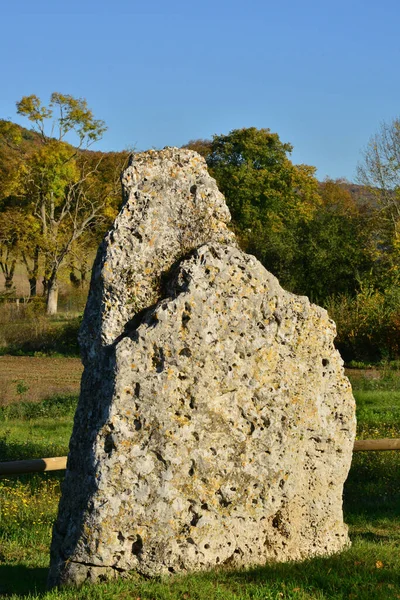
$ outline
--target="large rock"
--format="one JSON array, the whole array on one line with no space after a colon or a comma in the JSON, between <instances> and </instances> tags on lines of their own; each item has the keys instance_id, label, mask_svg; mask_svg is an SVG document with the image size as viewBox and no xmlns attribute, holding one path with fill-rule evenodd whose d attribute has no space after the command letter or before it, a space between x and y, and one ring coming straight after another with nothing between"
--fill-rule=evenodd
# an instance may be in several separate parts
<instances>
[{"instance_id":1,"label":"large rock","mask_svg":"<svg viewBox=\"0 0 400 600\"><path fill-rule=\"evenodd\" d=\"M342 513L342 491L351 461L355 430L354 401L339 356L333 345L335 326L324 310L284 290L256 259L239 250L226 226L230 215L201 158L191 151L169 149L140 155L124 174L125 203L96 260L81 336L85 368L58 518L54 528L49 585L75 584L134 571L148 576L227 565L262 564L269 560L299 559L339 551L349 543Z\"/></svg>"}]
</instances>

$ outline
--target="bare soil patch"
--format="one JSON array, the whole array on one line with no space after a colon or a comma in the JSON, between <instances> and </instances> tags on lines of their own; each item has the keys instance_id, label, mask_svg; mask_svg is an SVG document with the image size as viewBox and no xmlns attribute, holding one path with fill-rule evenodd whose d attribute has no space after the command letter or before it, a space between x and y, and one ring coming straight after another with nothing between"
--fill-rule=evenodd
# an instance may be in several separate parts
<instances>
[{"instance_id":1,"label":"bare soil patch","mask_svg":"<svg viewBox=\"0 0 400 600\"><path fill-rule=\"evenodd\" d=\"M0 356L0 406L21 400L28 401L39 401L47 397L56 395L79 394L80 381L83 368L79 358L28 357ZM21 391L26 388L26 391Z\"/></svg>"}]
</instances>

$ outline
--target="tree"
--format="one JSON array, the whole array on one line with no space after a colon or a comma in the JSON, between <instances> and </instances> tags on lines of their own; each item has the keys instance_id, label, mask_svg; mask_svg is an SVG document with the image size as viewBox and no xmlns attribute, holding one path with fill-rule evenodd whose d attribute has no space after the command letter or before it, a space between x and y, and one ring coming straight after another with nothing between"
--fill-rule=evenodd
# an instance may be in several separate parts
<instances>
[{"instance_id":1,"label":"tree","mask_svg":"<svg viewBox=\"0 0 400 600\"><path fill-rule=\"evenodd\" d=\"M29 215L19 207L11 206L0 212L0 268L5 279L5 288L10 291L13 286L13 279L17 262L21 256L25 261L27 257L27 250L35 239L35 233L37 229L35 221L33 217Z\"/></svg>"},{"instance_id":2,"label":"tree","mask_svg":"<svg viewBox=\"0 0 400 600\"><path fill-rule=\"evenodd\" d=\"M40 236L35 245L34 255L40 251L45 257L45 281L47 296L47 314L57 313L58 288L58 276L60 268L73 247L74 242L96 221L108 200L102 193L98 196L93 194L95 175L102 159L93 164L83 150L100 139L106 128L104 122L95 119L85 100L53 92L48 106L43 105L38 97L34 95L23 97L17 104L17 113L26 117L33 123L33 130L37 135L37 147L19 165L19 177L20 199L27 211L40 226ZM14 143L19 146L15 126L12 132L15 138ZM67 143L66 136L76 144Z\"/></svg>"},{"instance_id":3,"label":"tree","mask_svg":"<svg viewBox=\"0 0 400 600\"><path fill-rule=\"evenodd\" d=\"M299 254L299 231L305 223L311 220L320 202L314 168L306 165L293 165L289 158L292 148L290 144L281 142L279 136L268 129L257 129L252 127L233 130L227 135L216 135L211 142L204 140L193 141L187 146L199 151L205 156L211 173L217 181L219 188L224 194L231 212L234 226L243 246L246 250L255 254L267 268L280 278L286 287L298 291L297 282L299 278L293 267L294 258Z\"/></svg>"},{"instance_id":4,"label":"tree","mask_svg":"<svg viewBox=\"0 0 400 600\"><path fill-rule=\"evenodd\" d=\"M348 184L342 180L326 179L319 187L321 202L311 221L303 228L300 244L302 250L298 258L301 262L301 271L303 279L300 283L303 293L307 293L314 301L324 304L330 296L344 293L354 295L361 278L373 268L373 256L371 252L370 243L372 222L369 213L360 205L355 200L348 188Z\"/></svg>"},{"instance_id":5,"label":"tree","mask_svg":"<svg viewBox=\"0 0 400 600\"><path fill-rule=\"evenodd\" d=\"M358 166L357 173L358 181L363 185L368 187L369 193L374 199L379 214L377 221L379 226L376 236L376 245L381 255L381 260L386 263L389 269L396 271L396 278L399 274L400 268L400 119L396 118L391 123L382 123L378 133L372 136L363 152L363 158Z\"/></svg>"}]
</instances>

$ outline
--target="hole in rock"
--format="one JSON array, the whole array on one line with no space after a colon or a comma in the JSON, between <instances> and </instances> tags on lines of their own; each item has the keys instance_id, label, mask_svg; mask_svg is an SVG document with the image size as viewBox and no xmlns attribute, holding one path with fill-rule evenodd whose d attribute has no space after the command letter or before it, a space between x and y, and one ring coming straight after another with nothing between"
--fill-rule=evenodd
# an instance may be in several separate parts
<instances>
[{"instance_id":1,"label":"hole in rock","mask_svg":"<svg viewBox=\"0 0 400 600\"><path fill-rule=\"evenodd\" d=\"M162 454L156 451L154 453L157 459L158 460L165 466L167 467L167 463L163 457Z\"/></svg>"},{"instance_id":2,"label":"hole in rock","mask_svg":"<svg viewBox=\"0 0 400 600\"><path fill-rule=\"evenodd\" d=\"M195 512L194 511L192 519L190 523L191 526L196 526L200 519L200 516Z\"/></svg>"},{"instance_id":3,"label":"hole in rock","mask_svg":"<svg viewBox=\"0 0 400 600\"><path fill-rule=\"evenodd\" d=\"M201 509L204 510L208 510L208 505L207 503L203 503L201 506Z\"/></svg>"},{"instance_id":4,"label":"hole in rock","mask_svg":"<svg viewBox=\"0 0 400 600\"><path fill-rule=\"evenodd\" d=\"M134 422L134 426L136 431L138 431L142 428L142 424L140 420L139 419L135 419Z\"/></svg>"},{"instance_id":5,"label":"hole in rock","mask_svg":"<svg viewBox=\"0 0 400 600\"><path fill-rule=\"evenodd\" d=\"M104 450L109 456L112 452L112 451L116 449L115 438L115 436L111 433L110 433L105 437L104 444Z\"/></svg>"},{"instance_id":6,"label":"hole in rock","mask_svg":"<svg viewBox=\"0 0 400 600\"><path fill-rule=\"evenodd\" d=\"M165 359L163 349L156 346L155 345L152 360L153 365L158 373L162 372L164 368Z\"/></svg>"},{"instance_id":7,"label":"hole in rock","mask_svg":"<svg viewBox=\"0 0 400 600\"><path fill-rule=\"evenodd\" d=\"M206 549L209 549L210 547L210 546L208 543L204 545L205 550Z\"/></svg>"},{"instance_id":8,"label":"hole in rock","mask_svg":"<svg viewBox=\"0 0 400 600\"><path fill-rule=\"evenodd\" d=\"M140 554L143 548L143 542L141 536L138 534L135 542L133 542L132 547L132 554L137 556L138 555Z\"/></svg>"},{"instance_id":9,"label":"hole in rock","mask_svg":"<svg viewBox=\"0 0 400 600\"><path fill-rule=\"evenodd\" d=\"M189 348L185 347L186 348L181 349L179 353L180 356L184 356L189 357L192 355L191 350Z\"/></svg>"},{"instance_id":10,"label":"hole in rock","mask_svg":"<svg viewBox=\"0 0 400 600\"><path fill-rule=\"evenodd\" d=\"M186 312L185 311L182 315L182 320L181 318L182 324L185 327L190 319L191 319L190 315Z\"/></svg>"},{"instance_id":11,"label":"hole in rock","mask_svg":"<svg viewBox=\"0 0 400 600\"><path fill-rule=\"evenodd\" d=\"M175 569L172 567L168 567L168 571L172 573L175 573Z\"/></svg>"},{"instance_id":12,"label":"hole in rock","mask_svg":"<svg viewBox=\"0 0 400 600\"><path fill-rule=\"evenodd\" d=\"M193 195L195 195L197 190L197 185L192 185L190 188L190 193Z\"/></svg>"},{"instance_id":13,"label":"hole in rock","mask_svg":"<svg viewBox=\"0 0 400 600\"><path fill-rule=\"evenodd\" d=\"M219 498L218 499L220 506L224 507L228 507L231 503L232 504L228 499L226 499L221 490L217 490L216 494Z\"/></svg>"},{"instance_id":14,"label":"hole in rock","mask_svg":"<svg viewBox=\"0 0 400 600\"><path fill-rule=\"evenodd\" d=\"M138 383L137 382L135 386L135 390L134 392L136 397L139 397L140 393L140 384Z\"/></svg>"},{"instance_id":15,"label":"hole in rock","mask_svg":"<svg viewBox=\"0 0 400 600\"><path fill-rule=\"evenodd\" d=\"M323 359L322 360L322 366L325 367L329 365L329 360L325 358Z\"/></svg>"},{"instance_id":16,"label":"hole in rock","mask_svg":"<svg viewBox=\"0 0 400 600\"><path fill-rule=\"evenodd\" d=\"M194 474L195 470L195 463L192 459L191 464L191 466L188 473L191 478Z\"/></svg>"}]
</instances>

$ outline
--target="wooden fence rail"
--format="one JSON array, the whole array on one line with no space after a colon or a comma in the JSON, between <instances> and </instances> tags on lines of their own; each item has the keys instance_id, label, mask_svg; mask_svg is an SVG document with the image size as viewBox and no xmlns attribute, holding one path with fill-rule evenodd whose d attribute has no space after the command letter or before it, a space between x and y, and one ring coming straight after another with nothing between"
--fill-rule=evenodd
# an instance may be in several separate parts
<instances>
[{"instance_id":1,"label":"wooden fence rail","mask_svg":"<svg viewBox=\"0 0 400 600\"><path fill-rule=\"evenodd\" d=\"M4 475L19 474L38 472L61 470L66 469L67 457L52 457L54 458L49 458L4 462L0 462L0 476Z\"/></svg>"},{"instance_id":2,"label":"wooden fence rail","mask_svg":"<svg viewBox=\"0 0 400 600\"><path fill-rule=\"evenodd\" d=\"M355 440L353 451L355 452L364 451L383 451L400 450L400 439L370 439L368 440Z\"/></svg>"},{"instance_id":3,"label":"wooden fence rail","mask_svg":"<svg viewBox=\"0 0 400 600\"><path fill-rule=\"evenodd\" d=\"M49 458L16 461L4 462L0 462L0 476L16 474L23 474L37 472L64 470L66 469L67 457L53 457ZM368 451L387 451L400 450L400 439L372 439L368 440L357 440L354 444L353 452Z\"/></svg>"}]
</instances>

